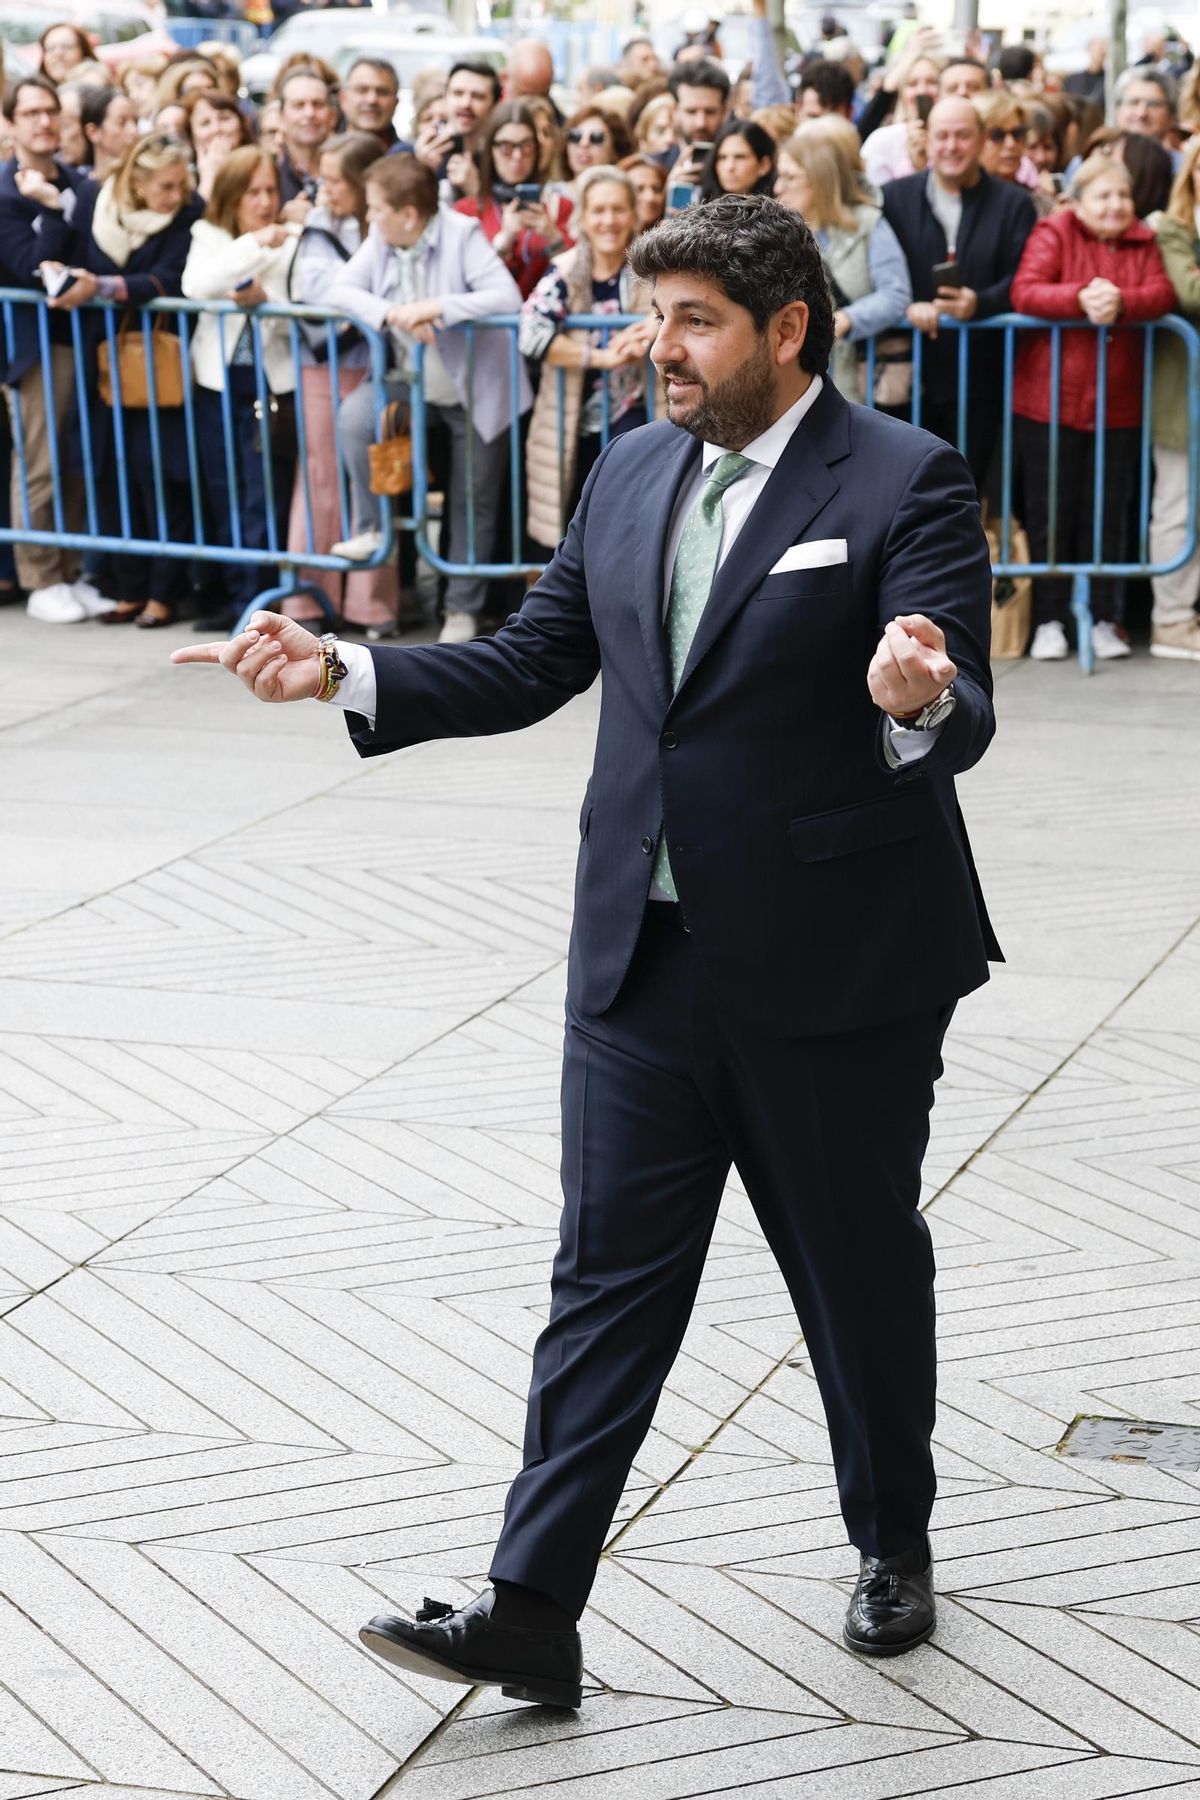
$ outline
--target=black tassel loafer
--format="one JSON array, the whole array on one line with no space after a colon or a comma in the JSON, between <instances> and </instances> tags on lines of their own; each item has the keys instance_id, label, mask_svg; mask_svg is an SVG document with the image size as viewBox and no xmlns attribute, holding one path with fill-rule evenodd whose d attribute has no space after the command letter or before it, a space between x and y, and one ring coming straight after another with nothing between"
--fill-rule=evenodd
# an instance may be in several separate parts
<instances>
[{"instance_id":1,"label":"black tassel loafer","mask_svg":"<svg viewBox=\"0 0 1200 1800\"><path fill-rule=\"evenodd\" d=\"M492 1622L495 1591L489 1586L461 1610L426 1598L413 1622L390 1614L372 1618L359 1632L360 1641L373 1653L396 1666L415 1673L465 1685L497 1685L506 1697L557 1708L578 1709L582 1704L582 1650L578 1631L510 1626Z\"/></svg>"},{"instance_id":2,"label":"black tassel loafer","mask_svg":"<svg viewBox=\"0 0 1200 1800\"><path fill-rule=\"evenodd\" d=\"M904 1653L932 1637L936 1625L932 1555L927 1542L924 1549L886 1558L862 1557L860 1572L845 1620L842 1639L850 1649L873 1656L892 1656Z\"/></svg>"}]
</instances>

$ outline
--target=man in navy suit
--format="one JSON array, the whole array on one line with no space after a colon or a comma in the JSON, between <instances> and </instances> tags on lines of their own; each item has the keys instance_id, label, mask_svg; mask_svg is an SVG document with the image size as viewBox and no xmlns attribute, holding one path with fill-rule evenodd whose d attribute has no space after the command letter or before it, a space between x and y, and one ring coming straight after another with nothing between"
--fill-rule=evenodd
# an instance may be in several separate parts
<instances>
[{"instance_id":1,"label":"man in navy suit","mask_svg":"<svg viewBox=\"0 0 1200 1800\"><path fill-rule=\"evenodd\" d=\"M845 1626L847 1643L869 1654L898 1654L935 1628L928 1522L935 1491L933 1257L917 1198L941 1042L956 999L984 982L994 945L955 800L954 775L976 763L994 732L988 665L990 573L971 476L956 451L922 431L847 404L823 376L833 338L831 301L815 242L800 219L770 199L726 197L674 217L636 241L630 260L654 288L667 419L612 440L596 464L562 544L522 609L495 637L460 648L362 649L314 639L269 614L234 643L175 653L177 660L219 660L265 701L328 695L351 709L350 734L362 754L533 724L604 675L596 760L584 802L568 988L563 1095L563 1215L549 1323L536 1348L523 1469L512 1487L487 1589L462 1610L429 1601L414 1621L383 1615L363 1629L363 1641L392 1662L451 1680L493 1682L516 1698L577 1707L582 1663L577 1629L607 1529L686 1327L727 1174L735 1163L794 1299L828 1418L843 1515L862 1567Z\"/></svg>"}]
</instances>

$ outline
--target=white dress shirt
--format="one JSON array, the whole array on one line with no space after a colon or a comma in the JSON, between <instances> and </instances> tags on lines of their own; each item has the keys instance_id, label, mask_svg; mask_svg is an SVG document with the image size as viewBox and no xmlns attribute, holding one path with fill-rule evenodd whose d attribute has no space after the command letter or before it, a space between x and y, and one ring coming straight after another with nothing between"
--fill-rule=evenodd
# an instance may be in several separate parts
<instances>
[{"instance_id":1,"label":"white dress shirt","mask_svg":"<svg viewBox=\"0 0 1200 1800\"><path fill-rule=\"evenodd\" d=\"M723 532L717 568L724 562L791 438L823 390L823 378L815 375L805 393L741 453L755 465L722 493ZM376 687L373 658L366 646L339 642L338 648L348 672L330 703L367 717L373 728L376 703ZM709 470L726 452L725 447L705 441L699 466L684 484L676 502L667 539L663 575L663 615L668 605L675 559L687 516L699 497ZM917 761L931 749L942 727L927 731L909 731L889 721L884 750L894 767Z\"/></svg>"}]
</instances>

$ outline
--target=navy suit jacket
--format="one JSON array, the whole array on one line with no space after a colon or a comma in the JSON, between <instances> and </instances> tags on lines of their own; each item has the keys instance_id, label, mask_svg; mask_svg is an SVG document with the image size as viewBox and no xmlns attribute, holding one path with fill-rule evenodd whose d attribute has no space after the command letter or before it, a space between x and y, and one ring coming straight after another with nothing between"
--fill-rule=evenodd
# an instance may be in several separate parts
<instances>
[{"instance_id":1,"label":"navy suit jacket","mask_svg":"<svg viewBox=\"0 0 1200 1800\"><path fill-rule=\"evenodd\" d=\"M863 1029L953 1000L987 980L987 956L998 957L955 798L954 776L977 762L995 730L988 659L992 576L973 483L960 454L932 436L844 401L829 382L785 449L716 579L675 695L671 694L662 627L665 543L678 492L700 457L700 443L664 420L612 439L587 480L578 509L549 567L501 632L465 646L373 649L378 692L375 726L351 714L351 737L365 756L436 738L508 731L534 722L604 677L595 763L583 805L569 984L573 1003L594 1015L612 1005L630 963L647 900L655 844L665 817L673 873L696 950L725 1006L772 1032L811 1035ZM940 623L957 670L957 706L924 760L894 772L882 756L883 718L866 689L866 671L886 621L916 611ZM769 575L792 543L845 537L848 562Z\"/></svg>"},{"instance_id":2,"label":"navy suit jacket","mask_svg":"<svg viewBox=\"0 0 1200 1800\"><path fill-rule=\"evenodd\" d=\"M0 286L26 288L45 295L36 269L42 260L55 260L55 251L46 248L42 230L58 220L58 215L22 196L14 180L19 164L13 159L0 164ZM0 380L16 384L41 357L36 309L25 304L11 306L12 339L0 319ZM57 186L81 190L88 179L85 173L60 162L57 166ZM68 315L51 313L49 327L51 342L71 343Z\"/></svg>"}]
</instances>

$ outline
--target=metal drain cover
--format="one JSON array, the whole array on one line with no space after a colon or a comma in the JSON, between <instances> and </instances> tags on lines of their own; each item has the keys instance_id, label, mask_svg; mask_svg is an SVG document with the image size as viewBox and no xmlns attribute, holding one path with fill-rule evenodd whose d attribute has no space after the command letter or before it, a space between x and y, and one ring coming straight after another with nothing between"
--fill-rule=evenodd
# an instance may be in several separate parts
<instances>
[{"instance_id":1,"label":"metal drain cover","mask_svg":"<svg viewBox=\"0 0 1200 1800\"><path fill-rule=\"evenodd\" d=\"M1056 1448L1064 1456L1200 1471L1200 1426L1148 1422L1079 1415L1066 1431Z\"/></svg>"}]
</instances>

